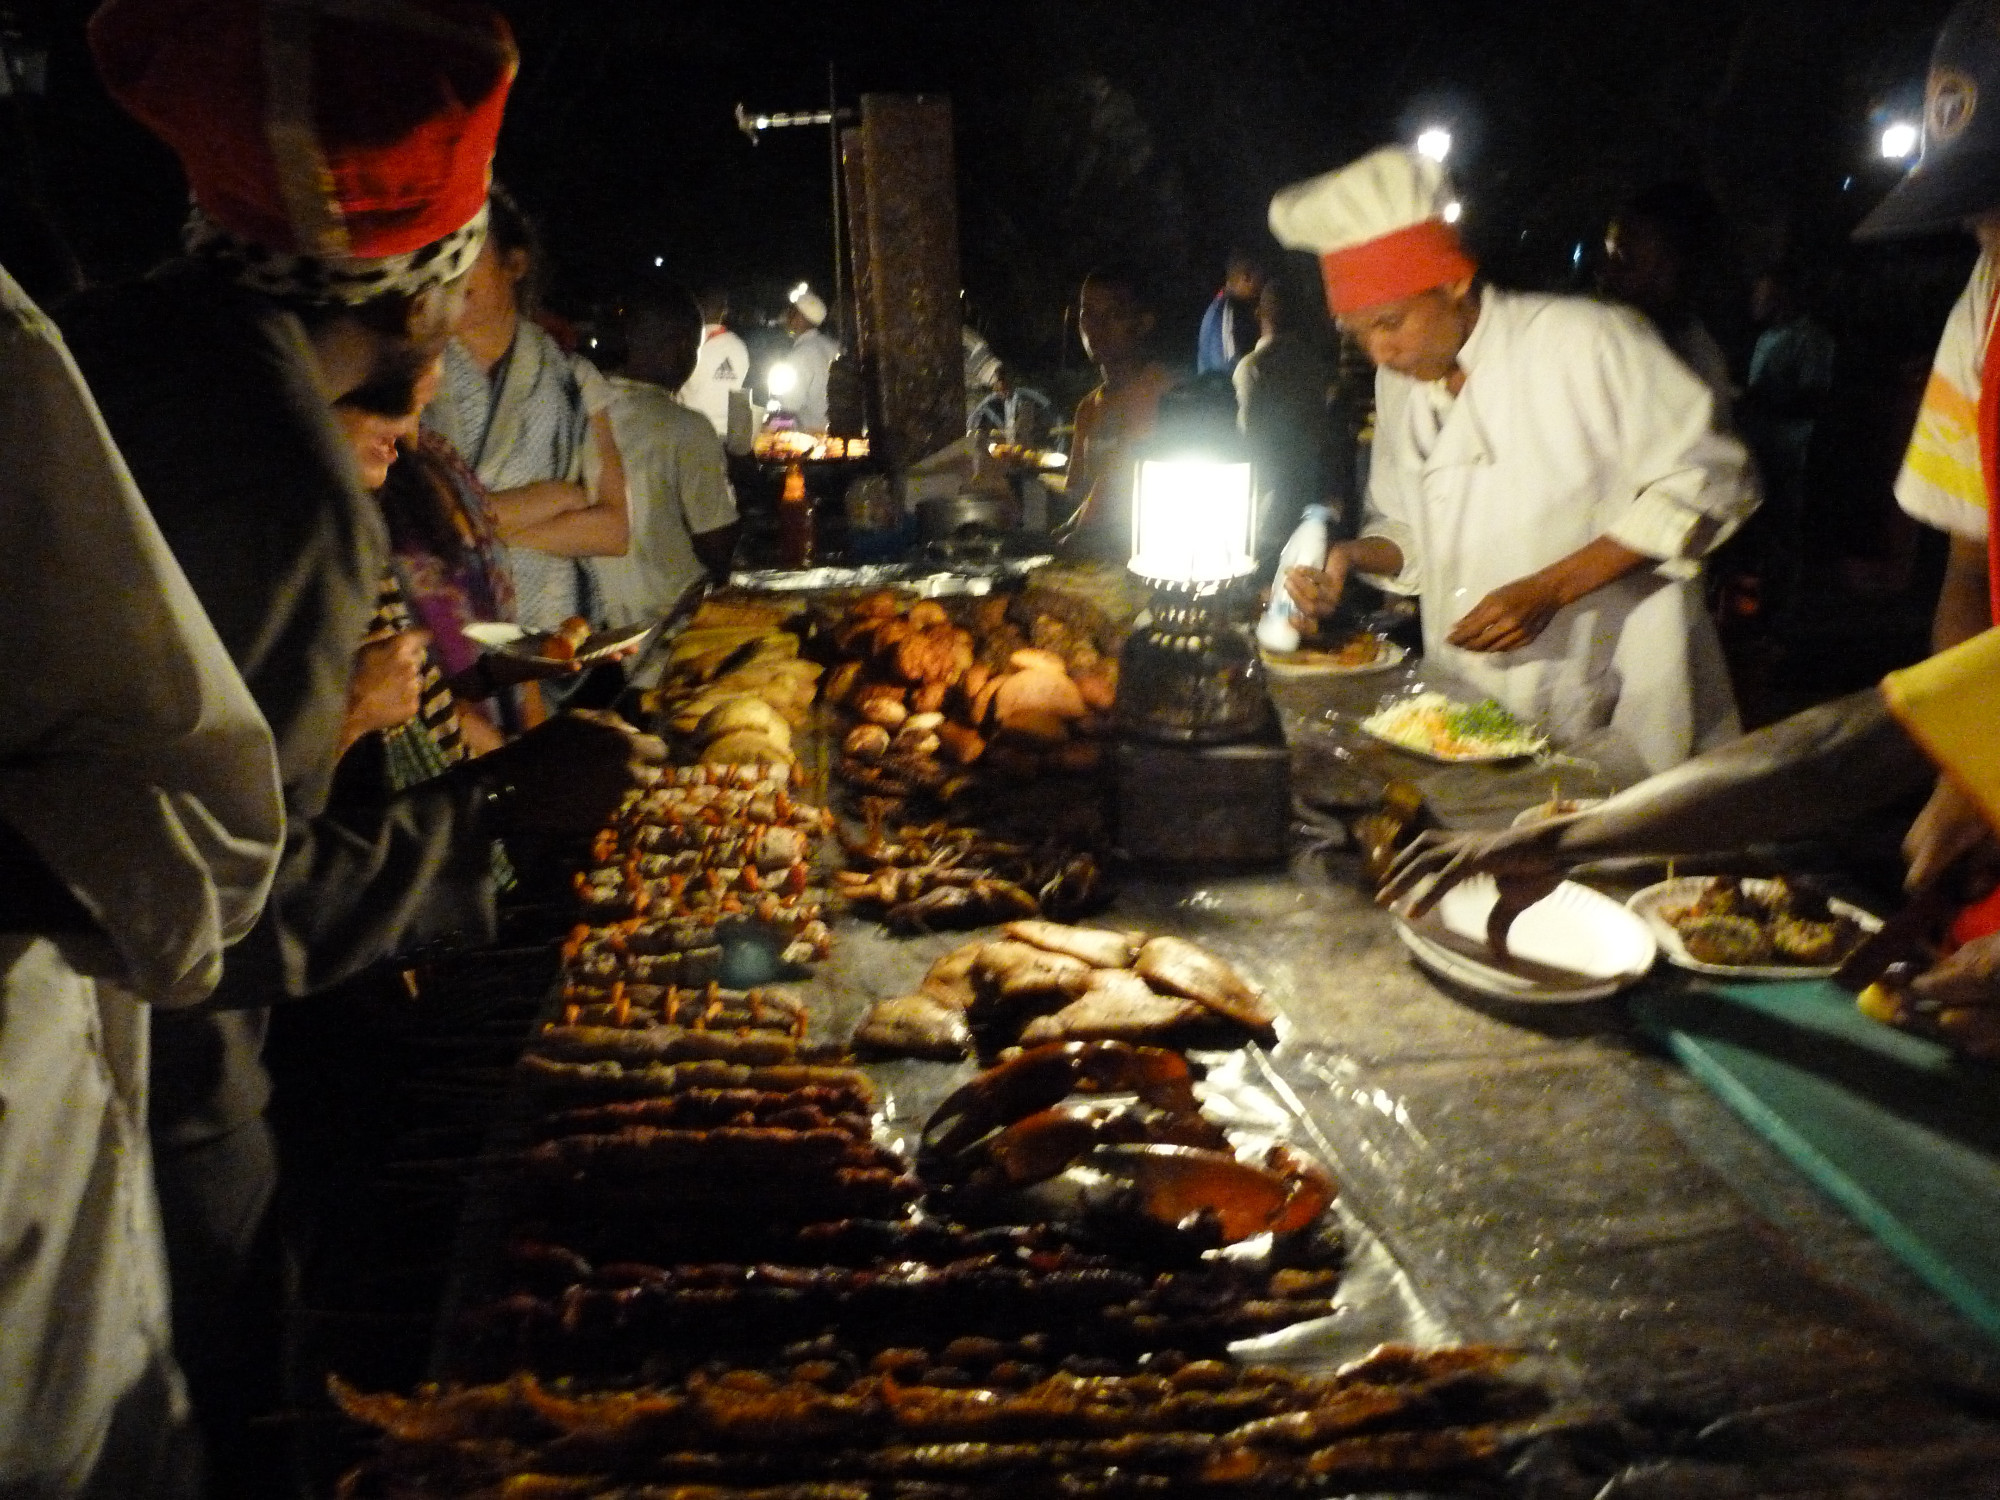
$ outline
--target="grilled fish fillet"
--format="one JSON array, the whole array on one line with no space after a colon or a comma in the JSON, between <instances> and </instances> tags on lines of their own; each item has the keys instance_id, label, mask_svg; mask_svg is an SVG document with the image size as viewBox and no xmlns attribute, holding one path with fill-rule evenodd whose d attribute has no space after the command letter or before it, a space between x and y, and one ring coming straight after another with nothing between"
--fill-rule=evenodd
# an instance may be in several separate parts
<instances>
[{"instance_id":1,"label":"grilled fish fillet","mask_svg":"<svg viewBox=\"0 0 2000 1500\"><path fill-rule=\"evenodd\" d=\"M1193 999L1252 1030L1268 1031L1276 1020L1276 1009L1230 966L1197 945L1176 937L1155 937L1143 946L1134 966L1138 974L1156 989Z\"/></svg>"},{"instance_id":2,"label":"grilled fish fillet","mask_svg":"<svg viewBox=\"0 0 2000 1500\"><path fill-rule=\"evenodd\" d=\"M938 959L927 972L920 986L921 990L962 1013L971 1008L976 998L971 977L972 966L987 943L987 939L963 945Z\"/></svg>"},{"instance_id":3,"label":"grilled fish fillet","mask_svg":"<svg viewBox=\"0 0 2000 1500\"><path fill-rule=\"evenodd\" d=\"M1003 931L1007 937L1018 939L1048 951L1072 956L1098 969L1123 969L1131 964L1144 940L1142 936L1098 929L1072 926L1039 920L1020 920L1006 924Z\"/></svg>"},{"instance_id":4,"label":"grilled fish fillet","mask_svg":"<svg viewBox=\"0 0 2000 1500\"><path fill-rule=\"evenodd\" d=\"M1198 1022L1210 1014L1208 1008L1195 999L1157 994L1134 972L1123 969L1102 969L1093 974L1085 994L1052 1015L1034 1019L1020 1037L1024 1046L1059 1040L1141 1040Z\"/></svg>"},{"instance_id":5,"label":"grilled fish fillet","mask_svg":"<svg viewBox=\"0 0 2000 1500\"><path fill-rule=\"evenodd\" d=\"M856 1045L904 1055L954 1060L969 1054L973 1042L962 1011L932 994L921 992L882 1000L872 1007L855 1033Z\"/></svg>"}]
</instances>

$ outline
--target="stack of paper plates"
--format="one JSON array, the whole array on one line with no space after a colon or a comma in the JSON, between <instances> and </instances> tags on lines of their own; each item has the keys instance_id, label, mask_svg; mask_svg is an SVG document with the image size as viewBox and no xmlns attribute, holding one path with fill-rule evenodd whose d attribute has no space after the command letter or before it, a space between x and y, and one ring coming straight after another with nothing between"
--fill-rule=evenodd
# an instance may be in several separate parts
<instances>
[{"instance_id":1,"label":"stack of paper plates","mask_svg":"<svg viewBox=\"0 0 2000 1500\"><path fill-rule=\"evenodd\" d=\"M1605 998L1643 977L1657 958L1658 946L1646 924L1612 898L1570 881L1518 915L1510 931L1508 955L1495 954L1486 944L1486 922L1498 895L1493 878L1479 875L1452 888L1432 911L1414 922L1398 917L1397 934L1421 964L1439 976L1492 996L1524 1003L1572 1003Z\"/></svg>"}]
</instances>

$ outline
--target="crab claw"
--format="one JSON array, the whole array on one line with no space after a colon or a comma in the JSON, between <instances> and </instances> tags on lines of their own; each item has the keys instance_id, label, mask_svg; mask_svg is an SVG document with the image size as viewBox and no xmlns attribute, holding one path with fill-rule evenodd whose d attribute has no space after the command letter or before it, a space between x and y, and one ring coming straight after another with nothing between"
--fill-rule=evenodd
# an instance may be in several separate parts
<instances>
[{"instance_id":1,"label":"crab claw","mask_svg":"<svg viewBox=\"0 0 2000 1500\"><path fill-rule=\"evenodd\" d=\"M1136 1190L1139 1211L1152 1220L1173 1227L1197 1217L1211 1221L1225 1242L1235 1242L1263 1232L1300 1227L1317 1217L1317 1209L1304 1218L1298 1217L1313 1196L1300 1197L1295 1185L1300 1180L1245 1162L1223 1152L1173 1145L1107 1146L1090 1153L1085 1163L1129 1184Z\"/></svg>"},{"instance_id":2,"label":"crab claw","mask_svg":"<svg viewBox=\"0 0 2000 1500\"><path fill-rule=\"evenodd\" d=\"M1157 1108L1191 1114L1199 1111L1186 1058L1165 1049L1138 1047L1117 1041L1055 1042L1029 1049L978 1075L942 1102L926 1123L920 1140L926 1157L945 1160L958 1156L994 1130L1052 1107L1078 1089L1102 1093L1132 1091Z\"/></svg>"},{"instance_id":3,"label":"crab claw","mask_svg":"<svg viewBox=\"0 0 2000 1500\"><path fill-rule=\"evenodd\" d=\"M1264 1165L1289 1183L1289 1193L1277 1220L1268 1227L1275 1233L1288 1233L1304 1229L1316 1222L1331 1204L1338 1191L1333 1177L1318 1160L1288 1145L1275 1144L1266 1155Z\"/></svg>"}]
</instances>

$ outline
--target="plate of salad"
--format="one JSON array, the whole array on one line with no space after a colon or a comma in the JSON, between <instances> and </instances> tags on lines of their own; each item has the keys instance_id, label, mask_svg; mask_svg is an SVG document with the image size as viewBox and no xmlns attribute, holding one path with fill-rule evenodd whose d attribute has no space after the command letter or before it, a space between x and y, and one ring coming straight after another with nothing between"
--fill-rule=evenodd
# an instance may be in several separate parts
<instances>
[{"instance_id":1,"label":"plate of salad","mask_svg":"<svg viewBox=\"0 0 2000 1500\"><path fill-rule=\"evenodd\" d=\"M1463 703L1436 691L1429 691L1386 701L1376 712L1359 723L1362 731L1391 745L1435 761L1454 764L1496 762L1536 755L1547 746L1547 737L1520 720L1491 698L1475 703Z\"/></svg>"}]
</instances>

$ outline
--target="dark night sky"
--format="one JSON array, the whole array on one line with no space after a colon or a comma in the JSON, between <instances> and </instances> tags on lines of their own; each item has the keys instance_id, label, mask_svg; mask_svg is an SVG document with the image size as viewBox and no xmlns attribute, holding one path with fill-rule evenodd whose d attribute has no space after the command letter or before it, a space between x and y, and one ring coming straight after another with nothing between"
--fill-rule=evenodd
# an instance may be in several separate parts
<instances>
[{"instance_id":1,"label":"dark night sky","mask_svg":"<svg viewBox=\"0 0 2000 1500\"><path fill-rule=\"evenodd\" d=\"M1944 0L1605 0L1408 0L1392 5L1325 0L1241 0L1168 6L1143 0L1007 0L986 4L669 4L638 0L502 0L522 42L523 66L502 143L500 171L546 222L557 265L555 301L577 308L665 258L674 275L769 287L828 278L826 135L813 129L772 135L755 148L732 126L731 110L817 107L834 63L844 103L866 90L946 92L956 106L965 274L970 306L1002 341L1045 351L1078 272L1109 254L1146 260L1185 308L1196 309L1230 242L1262 240L1263 207L1273 188L1402 133L1433 112L1450 121L1464 147L1452 160L1468 201L1467 229L1503 278L1551 285L1625 190L1666 175L1697 175L1724 201L1740 262L1766 262L1784 248L1831 247L1894 175L1868 160L1871 110L1914 103ZM137 268L171 245L182 189L171 159L100 97L79 38L88 4L25 0L13 7L24 29L53 41L50 94L30 119L45 194L89 269L103 275Z\"/></svg>"}]
</instances>

